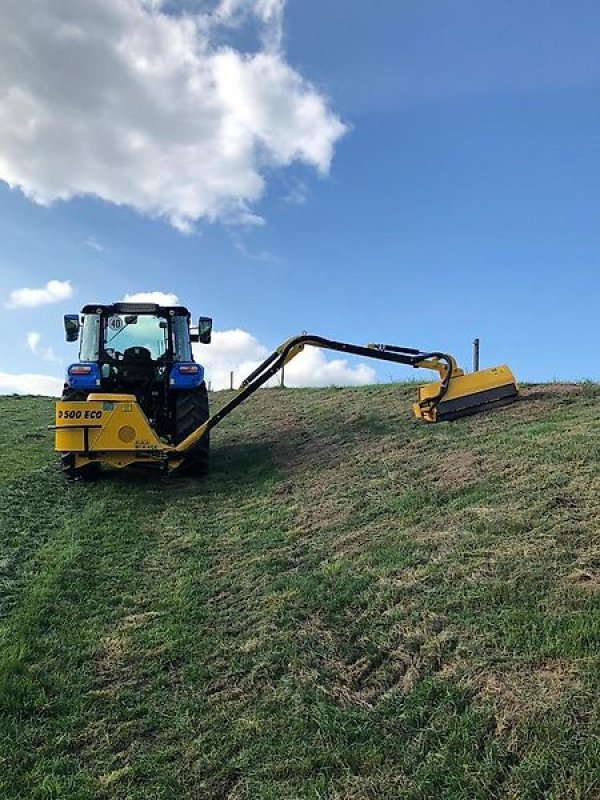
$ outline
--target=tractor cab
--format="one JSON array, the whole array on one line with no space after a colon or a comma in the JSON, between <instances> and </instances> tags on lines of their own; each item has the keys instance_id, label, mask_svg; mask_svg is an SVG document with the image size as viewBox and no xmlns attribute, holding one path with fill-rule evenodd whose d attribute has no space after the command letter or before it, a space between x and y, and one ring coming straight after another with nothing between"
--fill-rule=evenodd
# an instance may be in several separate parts
<instances>
[{"instance_id":1,"label":"tractor cab","mask_svg":"<svg viewBox=\"0 0 600 800\"><path fill-rule=\"evenodd\" d=\"M203 379L203 368L194 362L192 342L211 343L212 319L201 316L197 330L190 329L190 312L183 306L163 306L147 303L116 303L111 305L86 305L79 315L66 315L64 320L66 340L71 342L80 340L79 362L71 365L67 370L66 385L75 390L116 390L115 384L144 387L148 382L167 379L172 387L190 388L201 383Z\"/></svg>"}]
</instances>

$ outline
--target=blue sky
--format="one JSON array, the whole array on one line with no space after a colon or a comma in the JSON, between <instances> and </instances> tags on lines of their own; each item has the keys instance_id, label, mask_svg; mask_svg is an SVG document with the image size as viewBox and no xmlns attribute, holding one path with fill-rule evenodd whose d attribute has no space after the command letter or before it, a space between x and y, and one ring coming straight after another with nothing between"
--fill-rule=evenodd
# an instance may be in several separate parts
<instances>
[{"instance_id":1,"label":"blue sky","mask_svg":"<svg viewBox=\"0 0 600 800\"><path fill-rule=\"evenodd\" d=\"M183 233L166 218L110 202L116 193L41 203L27 198L18 185L0 182L0 297L5 303L15 289L43 287L50 280L70 281L74 293L69 299L35 307L5 308L0 318L0 373L58 375L74 351L62 342L62 315L94 300L108 302L139 291L173 292L197 314L212 315L218 331L244 330L254 337L254 350L239 353L240 361L251 360L259 344L268 349L301 329L355 342L377 341L446 350L468 364L473 336L481 337L483 365L507 362L521 381L599 378L599 369L593 359L600 278L600 50L597 43L600 5L593 2L520 2L363 0L289 0L283 11L279 58L323 99L329 116L347 126L344 135L331 135L332 159L308 150L300 157L258 160L256 168L264 181L259 198L243 203L243 213L259 216L263 224L252 224L228 210L212 221L201 213ZM262 48L264 28L246 17L227 27L227 44L241 52ZM398 368L375 365L377 380L405 376ZM21 180L27 193L43 179L31 171ZM40 333L35 354L25 335ZM94 153L73 154L74 170L82 158L96 158ZM0 139L0 178L7 158ZM133 183L147 179L142 172L127 177ZM172 2L165 10L177 15L182 9ZM13 81L32 79L21 70ZM326 124L324 111L316 124Z\"/></svg>"}]
</instances>

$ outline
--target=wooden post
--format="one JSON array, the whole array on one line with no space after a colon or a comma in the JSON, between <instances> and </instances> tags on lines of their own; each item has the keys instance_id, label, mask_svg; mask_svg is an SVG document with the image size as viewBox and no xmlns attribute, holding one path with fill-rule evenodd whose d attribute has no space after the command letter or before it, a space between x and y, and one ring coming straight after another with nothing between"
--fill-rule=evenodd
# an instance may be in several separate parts
<instances>
[{"instance_id":1,"label":"wooden post","mask_svg":"<svg viewBox=\"0 0 600 800\"><path fill-rule=\"evenodd\" d=\"M475 338L473 342L473 371L475 372L479 371L480 365L480 342L479 338Z\"/></svg>"},{"instance_id":2,"label":"wooden post","mask_svg":"<svg viewBox=\"0 0 600 800\"><path fill-rule=\"evenodd\" d=\"M285 388L284 377L285 370L285 366L284 364L281 368L280 384L280 388Z\"/></svg>"},{"instance_id":3,"label":"wooden post","mask_svg":"<svg viewBox=\"0 0 600 800\"><path fill-rule=\"evenodd\" d=\"M234 373L232 370L230 373L230 390L233 390L234 386Z\"/></svg>"}]
</instances>

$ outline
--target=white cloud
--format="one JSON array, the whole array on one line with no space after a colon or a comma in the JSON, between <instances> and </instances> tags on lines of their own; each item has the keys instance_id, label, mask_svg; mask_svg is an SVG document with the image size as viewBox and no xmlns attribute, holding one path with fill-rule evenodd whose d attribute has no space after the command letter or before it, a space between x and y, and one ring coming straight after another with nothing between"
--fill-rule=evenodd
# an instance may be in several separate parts
<instances>
[{"instance_id":1,"label":"white cloud","mask_svg":"<svg viewBox=\"0 0 600 800\"><path fill-rule=\"evenodd\" d=\"M151 291L149 292L139 292L131 294L126 294L123 299L123 302L130 302L153 303L166 306L175 305L179 305L179 299L177 295L173 293L157 291Z\"/></svg>"},{"instance_id":2,"label":"white cloud","mask_svg":"<svg viewBox=\"0 0 600 800\"><path fill-rule=\"evenodd\" d=\"M297 180L291 185L287 195L286 195L284 199L286 203L297 205L302 205L306 202L308 190L306 183L303 181Z\"/></svg>"},{"instance_id":3,"label":"white cloud","mask_svg":"<svg viewBox=\"0 0 600 800\"><path fill-rule=\"evenodd\" d=\"M210 346L194 345L195 359L206 367L206 378L214 389L230 388L230 372L234 372L234 386L236 386L266 358L270 351L251 334L242 330L234 330L213 332L212 342ZM285 384L290 387L313 386L323 386L362 385L376 382L377 377L374 369L362 363L351 365L344 359L329 359L324 351L308 347L285 367ZM278 384L279 376L269 382L270 387Z\"/></svg>"},{"instance_id":4,"label":"white cloud","mask_svg":"<svg viewBox=\"0 0 600 800\"><path fill-rule=\"evenodd\" d=\"M60 396L63 388L63 380L52 376L37 374L13 374L0 372L0 394L9 394L13 393L52 396Z\"/></svg>"},{"instance_id":5,"label":"white cloud","mask_svg":"<svg viewBox=\"0 0 600 800\"><path fill-rule=\"evenodd\" d=\"M265 249L258 249L256 250L247 244L243 236L239 235L239 233L234 231L231 235L231 240L235 248L243 257L253 261L266 262L274 262L278 260L277 256L269 250Z\"/></svg>"},{"instance_id":6,"label":"white cloud","mask_svg":"<svg viewBox=\"0 0 600 800\"><path fill-rule=\"evenodd\" d=\"M39 344L41 340L41 335L37 332L31 332L27 333L26 339L29 349L35 354L37 351Z\"/></svg>"},{"instance_id":7,"label":"white cloud","mask_svg":"<svg viewBox=\"0 0 600 800\"><path fill-rule=\"evenodd\" d=\"M90 248L95 250L98 252L105 252L106 248L98 241L93 237L88 237L83 243Z\"/></svg>"},{"instance_id":8,"label":"white cloud","mask_svg":"<svg viewBox=\"0 0 600 800\"><path fill-rule=\"evenodd\" d=\"M33 308L41 305L53 303L70 298L74 294L70 281L50 280L43 288L25 288L13 290L9 296L7 307L11 308L22 307Z\"/></svg>"},{"instance_id":9,"label":"white cloud","mask_svg":"<svg viewBox=\"0 0 600 800\"><path fill-rule=\"evenodd\" d=\"M215 18L227 23L234 22L249 16L256 15L264 24L262 39L264 45L267 50L280 50L283 34L283 16L285 5L285 0L221 0L215 12Z\"/></svg>"},{"instance_id":10,"label":"white cloud","mask_svg":"<svg viewBox=\"0 0 600 800\"><path fill-rule=\"evenodd\" d=\"M285 384L289 387L303 387L362 385L375 383L377 379L375 369L360 362L355 365L349 365L347 360L337 358L329 359L324 351L311 347L307 347L296 358L285 367Z\"/></svg>"},{"instance_id":11,"label":"white cloud","mask_svg":"<svg viewBox=\"0 0 600 800\"><path fill-rule=\"evenodd\" d=\"M56 356L52 348L43 346L41 344L41 335L39 332L31 331L27 333L26 338L27 346L33 354L47 361L56 362L61 362Z\"/></svg>"},{"instance_id":12,"label":"white cloud","mask_svg":"<svg viewBox=\"0 0 600 800\"><path fill-rule=\"evenodd\" d=\"M159 0L5 0L0 5L0 178L42 205L90 194L115 204L125 204L153 217L164 217L181 230L189 231L195 220L260 221L250 208L263 194L265 172L298 161L311 166L324 175L329 169L335 144L346 128L329 108L326 97L287 63L280 46L284 0L223 0L211 11L194 13L182 3L180 14L166 14ZM259 26L259 44L245 53L226 43L236 26Z\"/></svg>"},{"instance_id":13,"label":"white cloud","mask_svg":"<svg viewBox=\"0 0 600 800\"><path fill-rule=\"evenodd\" d=\"M224 331L213 331L211 344L207 346L198 344L193 347L196 360L206 368L206 379L210 382L213 389L219 389L230 388L230 372L234 372L234 385L238 385L268 354L267 349L253 336L248 332L238 329Z\"/></svg>"}]
</instances>

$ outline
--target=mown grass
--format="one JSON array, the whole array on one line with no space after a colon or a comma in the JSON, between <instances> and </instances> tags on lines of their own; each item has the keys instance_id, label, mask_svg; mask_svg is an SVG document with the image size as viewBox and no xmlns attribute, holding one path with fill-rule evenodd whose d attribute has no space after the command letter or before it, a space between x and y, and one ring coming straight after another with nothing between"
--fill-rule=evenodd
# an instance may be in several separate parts
<instances>
[{"instance_id":1,"label":"mown grass","mask_svg":"<svg viewBox=\"0 0 600 800\"><path fill-rule=\"evenodd\" d=\"M63 483L45 427L52 414L51 401L41 398L0 398L0 798L131 799L210 798L240 800L416 798L600 798L600 458L600 388L590 385L529 387L518 404L496 412L436 426L414 424L407 413L413 389L395 385L339 390L271 390L260 393L214 432L212 472L205 480L108 472L95 485Z\"/></svg>"}]
</instances>

